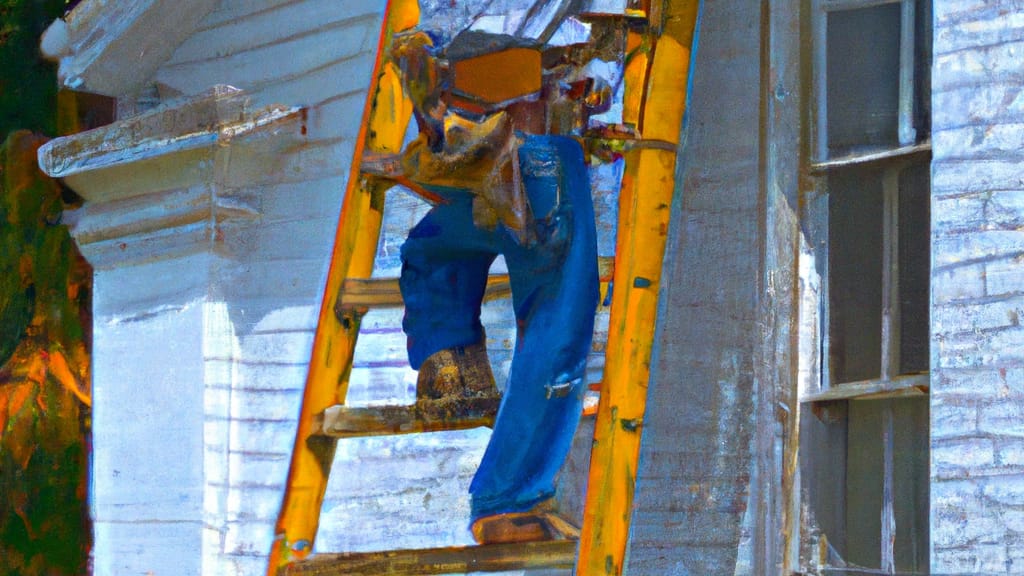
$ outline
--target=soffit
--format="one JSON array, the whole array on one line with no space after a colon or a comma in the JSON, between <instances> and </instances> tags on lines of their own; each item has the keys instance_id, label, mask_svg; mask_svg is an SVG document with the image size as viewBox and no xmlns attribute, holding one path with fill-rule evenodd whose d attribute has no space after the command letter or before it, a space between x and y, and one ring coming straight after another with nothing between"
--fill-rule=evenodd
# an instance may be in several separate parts
<instances>
[{"instance_id":1,"label":"soffit","mask_svg":"<svg viewBox=\"0 0 1024 576\"><path fill-rule=\"evenodd\" d=\"M41 40L41 51L45 57L59 63L58 80L61 87L115 97L136 93L150 81L157 69L190 34L216 4L218 0L84 0L63 18L55 20L44 33Z\"/></svg>"}]
</instances>

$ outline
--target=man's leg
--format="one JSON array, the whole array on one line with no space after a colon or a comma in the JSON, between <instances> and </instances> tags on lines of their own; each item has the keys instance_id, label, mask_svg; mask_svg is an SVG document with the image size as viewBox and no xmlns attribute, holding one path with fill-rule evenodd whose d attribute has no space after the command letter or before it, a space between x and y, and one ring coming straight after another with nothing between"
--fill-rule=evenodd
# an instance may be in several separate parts
<instances>
[{"instance_id":1,"label":"man's leg","mask_svg":"<svg viewBox=\"0 0 1024 576\"><path fill-rule=\"evenodd\" d=\"M539 239L537 244L526 248L508 240L503 251L511 274L518 335L509 381L487 450L471 486L473 520L511 512L524 512L554 496L554 479L568 453L579 419L585 386L584 377L586 357L590 349L599 292L594 217L589 185L581 149L575 141L561 137L529 137L519 152L524 185L529 196ZM490 539L478 533L481 522L474 522L474 534L481 540Z\"/></svg>"},{"instance_id":2,"label":"man's leg","mask_svg":"<svg viewBox=\"0 0 1024 576\"><path fill-rule=\"evenodd\" d=\"M404 329L406 333L411 367L420 371L417 383L417 405L423 417L434 419L453 418L491 413L496 409L499 396L484 345L484 334L480 319L480 308L489 268L496 255L488 247L489 238L473 226L470 197L458 196L452 203L435 207L412 229L402 248L402 267L400 286L405 303Z\"/></svg>"}]
</instances>

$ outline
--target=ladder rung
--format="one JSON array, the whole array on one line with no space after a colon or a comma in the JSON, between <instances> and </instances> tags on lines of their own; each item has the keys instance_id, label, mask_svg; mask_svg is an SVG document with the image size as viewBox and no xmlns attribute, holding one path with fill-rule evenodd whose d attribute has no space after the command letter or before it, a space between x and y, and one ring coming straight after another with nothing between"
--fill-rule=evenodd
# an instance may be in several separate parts
<instances>
[{"instance_id":1,"label":"ladder rung","mask_svg":"<svg viewBox=\"0 0 1024 576\"><path fill-rule=\"evenodd\" d=\"M318 416L313 434L338 438L402 434L451 430L460 430L493 425L494 418L500 398L478 399L480 405L473 415L461 417L443 418L426 418L414 405L400 406L350 407L339 405L330 407Z\"/></svg>"},{"instance_id":2,"label":"ladder rung","mask_svg":"<svg viewBox=\"0 0 1024 576\"><path fill-rule=\"evenodd\" d=\"M404 306L397 278L375 278L363 279L349 278L344 281L337 307L341 309L364 308L392 308ZM506 274L489 276L485 291L484 302L496 299L509 297L511 293L509 278ZM610 257L600 257L598 260L599 274L602 283L611 280L614 264L614 259Z\"/></svg>"},{"instance_id":3,"label":"ladder rung","mask_svg":"<svg viewBox=\"0 0 1024 576\"><path fill-rule=\"evenodd\" d=\"M304 575L331 576L335 575L364 576L387 574L393 576L412 576L542 569L570 569L574 566L577 548L577 540L555 540L538 542L484 545L338 554L320 554L309 560L294 563L279 570L278 576Z\"/></svg>"},{"instance_id":4,"label":"ladder rung","mask_svg":"<svg viewBox=\"0 0 1024 576\"><path fill-rule=\"evenodd\" d=\"M642 9L626 9L616 12L586 11L579 13L576 17L585 22L595 22L603 20L607 20L616 23L623 20L630 22L646 24L649 20L648 13Z\"/></svg>"},{"instance_id":5,"label":"ladder rung","mask_svg":"<svg viewBox=\"0 0 1024 576\"><path fill-rule=\"evenodd\" d=\"M415 406L411 405L364 407L349 407L338 405L330 407L316 419L313 435L326 436L340 438L470 429L483 426L492 427L500 399L478 400L484 407L476 412L489 414L448 418L425 418L417 412ZM582 411L582 417L591 417L596 415L600 394L600 383L590 386L585 396Z\"/></svg>"},{"instance_id":6,"label":"ladder rung","mask_svg":"<svg viewBox=\"0 0 1024 576\"><path fill-rule=\"evenodd\" d=\"M349 278L344 281L339 305L343 308L391 308L404 306L399 287L399 282L397 278L381 278L359 279ZM494 275L489 277L485 291L484 302L512 295L508 275Z\"/></svg>"},{"instance_id":7,"label":"ladder rung","mask_svg":"<svg viewBox=\"0 0 1024 576\"><path fill-rule=\"evenodd\" d=\"M386 179L396 179L402 175L401 154L392 154L369 152L364 152L359 168L362 174L368 176L374 176Z\"/></svg>"}]
</instances>

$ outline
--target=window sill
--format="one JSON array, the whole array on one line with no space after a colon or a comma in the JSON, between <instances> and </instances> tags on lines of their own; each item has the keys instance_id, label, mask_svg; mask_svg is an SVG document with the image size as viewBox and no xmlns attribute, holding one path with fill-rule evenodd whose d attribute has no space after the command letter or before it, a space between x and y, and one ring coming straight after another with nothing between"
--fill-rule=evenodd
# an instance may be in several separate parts
<instances>
[{"instance_id":1,"label":"window sill","mask_svg":"<svg viewBox=\"0 0 1024 576\"><path fill-rule=\"evenodd\" d=\"M834 11L859 9L888 4L897 3L901 0L828 0L822 4L825 11Z\"/></svg>"},{"instance_id":2,"label":"window sill","mask_svg":"<svg viewBox=\"0 0 1024 576\"><path fill-rule=\"evenodd\" d=\"M896 148L855 153L811 164L810 169L812 173L821 173L840 168L871 164L891 160L909 158L916 155L931 153L931 144L930 139L918 144Z\"/></svg>"},{"instance_id":3,"label":"window sill","mask_svg":"<svg viewBox=\"0 0 1024 576\"><path fill-rule=\"evenodd\" d=\"M821 574L824 576L869 576L874 575L897 576L924 576L930 574L929 572L917 572L887 571L879 569L874 569L850 567L823 567ZM958 576L956 575L946 575L949 576ZM936 576L942 575L932 575Z\"/></svg>"},{"instance_id":4,"label":"window sill","mask_svg":"<svg viewBox=\"0 0 1024 576\"><path fill-rule=\"evenodd\" d=\"M841 384L824 391L806 395L801 398L801 403L812 403L845 400L870 400L906 396L914 396L927 395L930 387L930 378L928 373L899 376L890 380L870 380Z\"/></svg>"}]
</instances>

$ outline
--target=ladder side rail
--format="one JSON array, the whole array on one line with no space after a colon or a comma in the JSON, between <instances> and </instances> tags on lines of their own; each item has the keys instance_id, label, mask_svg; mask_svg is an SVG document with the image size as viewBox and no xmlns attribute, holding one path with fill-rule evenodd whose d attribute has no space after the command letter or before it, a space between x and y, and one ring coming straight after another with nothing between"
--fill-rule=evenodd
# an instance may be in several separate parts
<instances>
[{"instance_id":1,"label":"ladder side rail","mask_svg":"<svg viewBox=\"0 0 1024 576\"><path fill-rule=\"evenodd\" d=\"M674 148L637 147L625 153L626 168L621 185L614 285L603 388L599 402L576 574L589 576L622 574L629 534L636 480L663 261L675 184L676 154L685 107L691 55L700 0L667 0L658 22L652 22L652 28L662 27L660 35L631 32L628 42L624 120L635 122L643 139L671 143Z\"/></svg>"},{"instance_id":2,"label":"ladder side rail","mask_svg":"<svg viewBox=\"0 0 1024 576\"><path fill-rule=\"evenodd\" d=\"M287 483L268 564L268 575L276 575L281 567L306 557L312 550L335 447L335 438L314 438L315 416L330 406L342 403L345 398L362 311L354 308L335 310L346 278L366 278L371 275L382 221L384 193L391 184L362 175L360 163L366 152L396 153L400 151L412 108L403 92L398 71L386 56L392 32L405 30L416 25L420 16L417 0L389 0L384 12L374 68L360 126L332 253L316 329Z\"/></svg>"}]
</instances>

